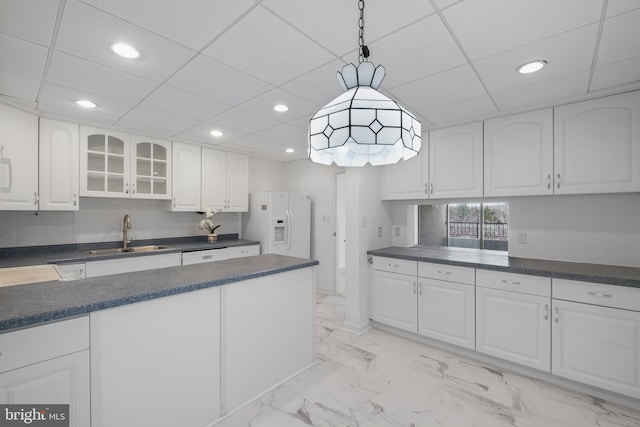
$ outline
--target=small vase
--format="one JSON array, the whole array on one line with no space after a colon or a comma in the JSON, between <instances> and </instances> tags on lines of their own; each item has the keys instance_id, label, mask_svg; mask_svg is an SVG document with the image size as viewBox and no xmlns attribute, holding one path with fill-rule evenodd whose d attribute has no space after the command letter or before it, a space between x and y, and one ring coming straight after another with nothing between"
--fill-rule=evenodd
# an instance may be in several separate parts
<instances>
[{"instance_id":1,"label":"small vase","mask_svg":"<svg viewBox=\"0 0 640 427\"><path fill-rule=\"evenodd\" d=\"M207 239L208 243L213 243L217 242L218 236L217 234L209 234Z\"/></svg>"}]
</instances>

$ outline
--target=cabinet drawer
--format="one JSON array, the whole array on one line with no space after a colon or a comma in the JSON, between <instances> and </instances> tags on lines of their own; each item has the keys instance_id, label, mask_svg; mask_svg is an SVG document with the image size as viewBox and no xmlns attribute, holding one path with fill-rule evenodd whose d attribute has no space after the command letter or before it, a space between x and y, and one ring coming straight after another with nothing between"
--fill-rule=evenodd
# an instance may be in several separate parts
<instances>
[{"instance_id":1,"label":"cabinet drawer","mask_svg":"<svg viewBox=\"0 0 640 427\"><path fill-rule=\"evenodd\" d=\"M564 279L553 279L553 298L590 304L636 311L640 311L640 289L631 287L568 280Z\"/></svg>"},{"instance_id":2,"label":"cabinet drawer","mask_svg":"<svg viewBox=\"0 0 640 427\"><path fill-rule=\"evenodd\" d=\"M469 284L473 285L475 282L475 268L457 266L442 264L422 262L418 262L418 276L428 278L453 282Z\"/></svg>"},{"instance_id":3,"label":"cabinet drawer","mask_svg":"<svg viewBox=\"0 0 640 427\"><path fill-rule=\"evenodd\" d=\"M229 247L228 250L228 259L236 258L252 256L260 254L260 245L249 245L251 246Z\"/></svg>"},{"instance_id":4,"label":"cabinet drawer","mask_svg":"<svg viewBox=\"0 0 640 427\"><path fill-rule=\"evenodd\" d=\"M229 253L227 248L222 248L220 249L215 249L199 251L190 252L186 252L182 254L182 265L190 265L223 260L227 260L229 257Z\"/></svg>"},{"instance_id":5,"label":"cabinet drawer","mask_svg":"<svg viewBox=\"0 0 640 427\"><path fill-rule=\"evenodd\" d=\"M551 279L547 277L534 276L512 273L477 269L476 274L476 285L489 288L504 290L546 297L551 297Z\"/></svg>"},{"instance_id":6,"label":"cabinet drawer","mask_svg":"<svg viewBox=\"0 0 640 427\"><path fill-rule=\"evenodd\" d=\"M89 348L89 316L82 317L43 325L6 333L0 335L0 373L76 352Z\"/></svg>"},{"instance_id":7,"label":"cabinet drawer","mask_svg":"<svg viewBox=\"0 0 640 427\"><path fill-rule=\"evenodd\" d=\"M373 256L373 269L378 270L415 276L417 273L417 261L406 260L393 258Z\"/></svg>"}]
</instances>

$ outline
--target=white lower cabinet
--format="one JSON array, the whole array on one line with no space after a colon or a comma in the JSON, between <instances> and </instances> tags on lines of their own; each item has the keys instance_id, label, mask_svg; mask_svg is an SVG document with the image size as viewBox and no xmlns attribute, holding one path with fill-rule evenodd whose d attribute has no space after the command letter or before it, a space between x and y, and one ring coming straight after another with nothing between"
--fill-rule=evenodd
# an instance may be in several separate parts
<instances>
[{"instance_id":1,"label":"white lower cabinet","mask_svg":"<svg viewBox=\"0 0 640 427\"><path fill-rule=\"evenodd\" d=\"M89 318L85 317L62 321L8 333L0 334L0 404L69 404L69 426L74 427L85 427L90 425L90 399L89 340Z\"/></svg>"},{"instance_id":2,"label":"white lower cabinet","mask_svg":"<svg viewBox=\"0 0 640 427\"><path fill-rule=\"evenodd\" d=\"M418 334L463 347L473 349L475 348L475 286L474 269L470 268L435 264L420 262L418 266L419 283L418 288ZM451 280L440 280L446 278Z\"/></svg>"},{"instance_id":3,"label":"white lower cabinet","mask_svg":"<svg viewBox=\"0 0 640 427\"><path fill-rule=\"evenodd\" d=\"M229 255L229 259L245 257L251 256L260 255L260 245L258 244L256 245L241 246L233 247L229 247L228 250Z\"/></svg>"},{"instance_id":4,"label":"white lower cabinet","mask_svg":"<svg viewBox=\"0 0 640 427\"><path fill-rule=\"evenodd\" d=\"M165 427L207 425L220 416L220 287L215 287L91 313L91 373L92 427L144 426Z\"/></svg>"},{"instance_id":5,"label":"white lower cabinet","mask_svg":"<svg viewBox=\"0 0 640 427\"><path fill-rule=\"evenodd\" d=\"M415 333L417 332L417 262L380 257L373 257L373 268L371 272L370 318L377 322Z\"/></svg>"},{"instance_id":6,"label":"white lower cabinet","mask_svg":"<svg viewBox=\"0 0 640 427\"><path fill-rule=\"evenodd\" d=\"M552 373L561 377L598 387L635 398L640 398L640 310L640 289L609 285L603 285L554 279L553 320L553 338ZM563 300L570 298L575 301Z\"/></svg>"},{"instance_id":7,"label":"white lower cabinet","mask_svg":"<svg viewBox=\"0 0 640 427\"><path fill-rule=\"evenodd\" d=\"M214 249L197 251L185 252L182 253L182 266L218 261L225 260L229 259L228 248L221 248L219 249Z\"/></svg>"},{"instance_id":8,"label":"white lower cabinet","mask_svg":"<svg viewBox=\"0 0 640 427\"><path fill-rule=\"evenodd\" d=\"M551 282L550 278L483 270L476 270L476 350L480 352L544 371L549 372L551 359L551 328L550 324Z\"/></svg>"},{"instance_id":9,"label":"white lower cabinet","mask_svg":"<svg viewBox=\"0 0 640 427\"><path fill-rule=\"evenodd\" d=\"M181 257L181 253L169 253L165 254L158 254L143 256L119 258L105 260L91 261L86 261L85 274L86 278L139 271L163 268L169 267L180 266L182 261Z\"/></svg>"}]
</instances>

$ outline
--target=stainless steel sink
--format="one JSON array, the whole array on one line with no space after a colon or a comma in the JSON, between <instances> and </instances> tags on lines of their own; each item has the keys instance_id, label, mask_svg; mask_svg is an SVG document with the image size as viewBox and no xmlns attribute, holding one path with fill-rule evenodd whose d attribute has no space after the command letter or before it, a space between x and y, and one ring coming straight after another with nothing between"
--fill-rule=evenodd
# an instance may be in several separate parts
<instances>
[{"instance_id":1,"label":"stainless steel sink","mask_svg":"<svg viewBox=\"0 0 640 427\"><path fill-rule=\"evenodd\" d=\"M122 248L99 249L86 251L87 254L92 255L105 255L127 253L149 252L170 249L172 249L168 246L164 245L149 245L145 246L138 246Z\"/></svg>"}]
</instances>

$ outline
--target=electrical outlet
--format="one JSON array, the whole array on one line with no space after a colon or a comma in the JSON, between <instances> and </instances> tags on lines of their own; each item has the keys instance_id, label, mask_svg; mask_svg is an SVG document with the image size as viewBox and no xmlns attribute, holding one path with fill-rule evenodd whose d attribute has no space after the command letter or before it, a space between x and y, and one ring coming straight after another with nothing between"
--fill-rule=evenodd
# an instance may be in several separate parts
<instances>
[{"instance_id":1,"label":"electrical outlet","mask_svg":"<svg viewBox=\"0 0 640 427\"><path fill-rule=\"evenodd\" d=\"M383 228L382 227L378 227L378 237L382 237L383 232Z\"/></svg>"},{"instance_id":2,"label":"electrical outlet","mask_svg":"<svg viewBox=\"0 0 640 427\"><path fill-rule=\"evenodd\" d=\"M518 244L527 244L527 233L525 232L519 232L517 236L518 238Z\"/></svg>"},{"instance_id":3,"label":"electrical outlet","mask_svg":"<svg viewBox=\"0 0 640 427\"><path fill-rule=\"evenodd\" d=\"M400 227L396 227L394 228L395 232L395 236L397 237L400 237L401 233Z\"/></svg>"}]
</instances>

